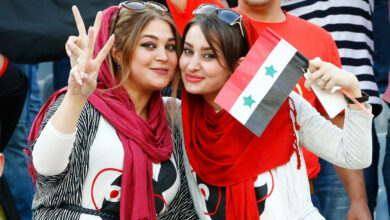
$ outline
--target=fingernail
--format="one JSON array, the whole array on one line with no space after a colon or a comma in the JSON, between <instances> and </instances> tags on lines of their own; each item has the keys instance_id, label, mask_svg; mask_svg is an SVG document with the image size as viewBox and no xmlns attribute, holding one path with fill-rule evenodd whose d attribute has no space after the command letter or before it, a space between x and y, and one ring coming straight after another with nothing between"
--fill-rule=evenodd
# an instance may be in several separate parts
<instances>
[{"instance_id":1,"label":"fingernail","mask_svg":"<svg viewBox=\"0 0 390 220\"><path fill-rule=\"evenodd\" d=\"M81 78L84 79L88 79L89 77L89 75L84 72L81 73Z\"/></svg>"}]
</instances>

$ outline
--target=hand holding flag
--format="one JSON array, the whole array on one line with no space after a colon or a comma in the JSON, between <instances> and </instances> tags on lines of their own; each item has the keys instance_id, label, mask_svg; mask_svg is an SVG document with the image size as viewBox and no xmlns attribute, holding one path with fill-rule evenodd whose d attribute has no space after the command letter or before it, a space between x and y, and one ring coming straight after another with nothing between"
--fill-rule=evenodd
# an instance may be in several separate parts
<instances>
[{"instance_id":1,"label":"hand holding flag","mask_svg":"<svg viewBox=\"0 0 390 220\"><path fill-rule=\"evenodd\" d=\"M260 136L295 86L309 67L309 60L288 43L267 27L252 47L245 58L238 67L226 83L217 96L214 102L223 108L255 134L255 135ZM350 93L355 97L362 96L357 78L353 74L340 69L329 63L323 62L319 60L312 60L310 63L311 74L305 84L306 88L310 87L314 82L323 89L330 90L335 86L340 86L345 94ZM326 110L332 108L335 103L331 101L323 105ZM346 101L342 99L343 104L341 109L336 109L332 114L338 114L346 105ZM324 92L328 97L336 97L329 92Z\"/></svg>"},{"instance_id":2,"label":"hand holding flag","mask_svg":"<svg viewBox=\"0 0 390 220\"><path fill-rule=\"evenodd\" d=\"M313 73L306 75L305 87L309 90L312 88L318 98L331 118L338 114L340 111L346 107L346 103L342 95L346 95L350 99L357 105L359 109L363 111L372 117L374 116L361 104L353 97L361 97L362 95L360 88L359 83L355 75L339 68L330 63L325 62L321 61L321 59L317 57L309 62L309 67L308 71ZM341 95L332 95L336 90L340 90ZM322 91L318 88L321 88L326 91ZM332 94L329 93L330 90Z\"/></svg>"}]
</instances>

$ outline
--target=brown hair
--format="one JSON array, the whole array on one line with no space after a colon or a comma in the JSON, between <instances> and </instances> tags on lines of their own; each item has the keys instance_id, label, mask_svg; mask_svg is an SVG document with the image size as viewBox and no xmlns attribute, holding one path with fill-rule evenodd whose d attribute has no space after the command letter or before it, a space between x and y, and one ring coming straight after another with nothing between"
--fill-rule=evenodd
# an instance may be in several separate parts
<instances>
[{"instance_id":1,"label":"brown hair","mask_svg":"<svg viewBox=\"0 0 390 220\"><path fill-rule=\"evenodd\" d=\"M110 24L110 35L115 33L115 38L114 47L123 54L122 61L122 69L119 84L112 89L118 88L123 85L130 75L130 61L141 33L147 24L154 19L158 19L166 22L170 26L175 38L176 53L179 58L181 51L180 36L172 19L167 12L160 11L155 9L148 9L140 11L133 11L122 8L120 10L118 18L115 25L115 30L113 24L116 16L112 17ZM171 85L172 90L171 95L175 101L180 80L180 71L178 65L177 66ZM111 54L109 54L110 72L112 77L118 74L118 64L116 64ZM175 113L175 102L172 102L170 113L171 119Z\"/></svg>"},{"instance_id":2,"label":"brown hair","mask_svg":"<svg viewBox=\"0 0 390 220\"><path fill-rule=\"evenodd\" d=\"M184 30L183 35L182 45L183 47L186 35L190 28L194 25L199 25L211 49L217 57L218 61L221 65L226 64L228 69L233 73L238 61L242 56L243 57L248 53L249 49L249 45L246 33L245 27L242 23L242 27L244 32L244 36L242 36L240 27L238 24L230 25L220 19L216 13L209 13L202 15L198 15L191 20L186 26ZM222 53L223 57L218 57L218 54L216 48L220 48Z\"/></svg>"}]
</instances>

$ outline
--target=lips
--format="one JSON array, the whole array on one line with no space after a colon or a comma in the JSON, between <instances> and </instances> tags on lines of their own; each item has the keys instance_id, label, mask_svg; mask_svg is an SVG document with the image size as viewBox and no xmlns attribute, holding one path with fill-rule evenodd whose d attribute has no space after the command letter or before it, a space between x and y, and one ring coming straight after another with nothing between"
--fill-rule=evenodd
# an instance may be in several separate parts
<instances>
[{"instance_id":1,"label":"lips","mask_svg":"<svg viewBox=\"0 0 390 220\"><path fill-rule=\"evenodd\" d=\"M154 72L160 75L167 75L168 73L168 68L151 68Z\"/></svg>"},{"instance_id":2,"label":"lips","mask_svg":"<svg viewBox=\"0 0 390 220\"><path fill-rule=\"evenodd\" d=\"M194 83L198 83L200 82L205 78L201 76L200 76L187 73L186 72L185 77L188 82Z\"/></svg>"}]
</instances>

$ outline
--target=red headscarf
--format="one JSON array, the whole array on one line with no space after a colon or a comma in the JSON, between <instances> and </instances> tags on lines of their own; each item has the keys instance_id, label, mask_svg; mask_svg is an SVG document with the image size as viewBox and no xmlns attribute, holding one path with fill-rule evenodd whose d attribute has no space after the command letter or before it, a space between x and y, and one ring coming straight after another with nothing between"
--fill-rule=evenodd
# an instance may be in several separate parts
<instances>
[{"instance_id":1,"label":"red headscarf","mask_svg":"<svg viewBox=\"0 0 390 220\"><path fill-rule=\"evenodd\" d=\"M226 187L226 219L259 219L259 215L257 205L254 188L254 182L259 174L284 164L290 160L292 154L295 149L293 143L296 139L293 127L288 99L284 102L265 130L260 138L251 133L248 129L224 110L216 113L212 106L205 102L201 96L188 94L183 88L182 95L182 116L185 146L190 163L196 173L202 180L211 185ZM250 23L243 19L249 38L248 40L251 47L256 40L258 34Z\"/></svg>"},{"instance_id":2,"label":"red headscarf","mask_svg":"<svg viewBox=\"0 0 390 220\"><path fill-rule=\"evenodd\" d=\"M170 158L173 148L170 130L166 120L166 115L162 99L160 93L156 91L152 96L149 105L149 119L147 122L137 115L135 111L134 105L126 91L122 86L118 89L105 91L105 89L114 87L116 84L112 79L110 74L108 58L106 58L100 68L98 79L98 88L89 96L88 101L115 127L124 149L123 174L121 188L120 215L120 219L156 219L154 196L152 184L152 163L159 163ZM114 6L103 11L103 17L100 30L96 40L94 55L96 56L107 41L109 36L109 26L111 18L116 14L118 7ZM47 110L57 97L66 91L66 88L56 92L49 100L41 110L34 122L30 135L29 140L33 140L37 138L39 127Z\"/></svg>"}]
</instances>

